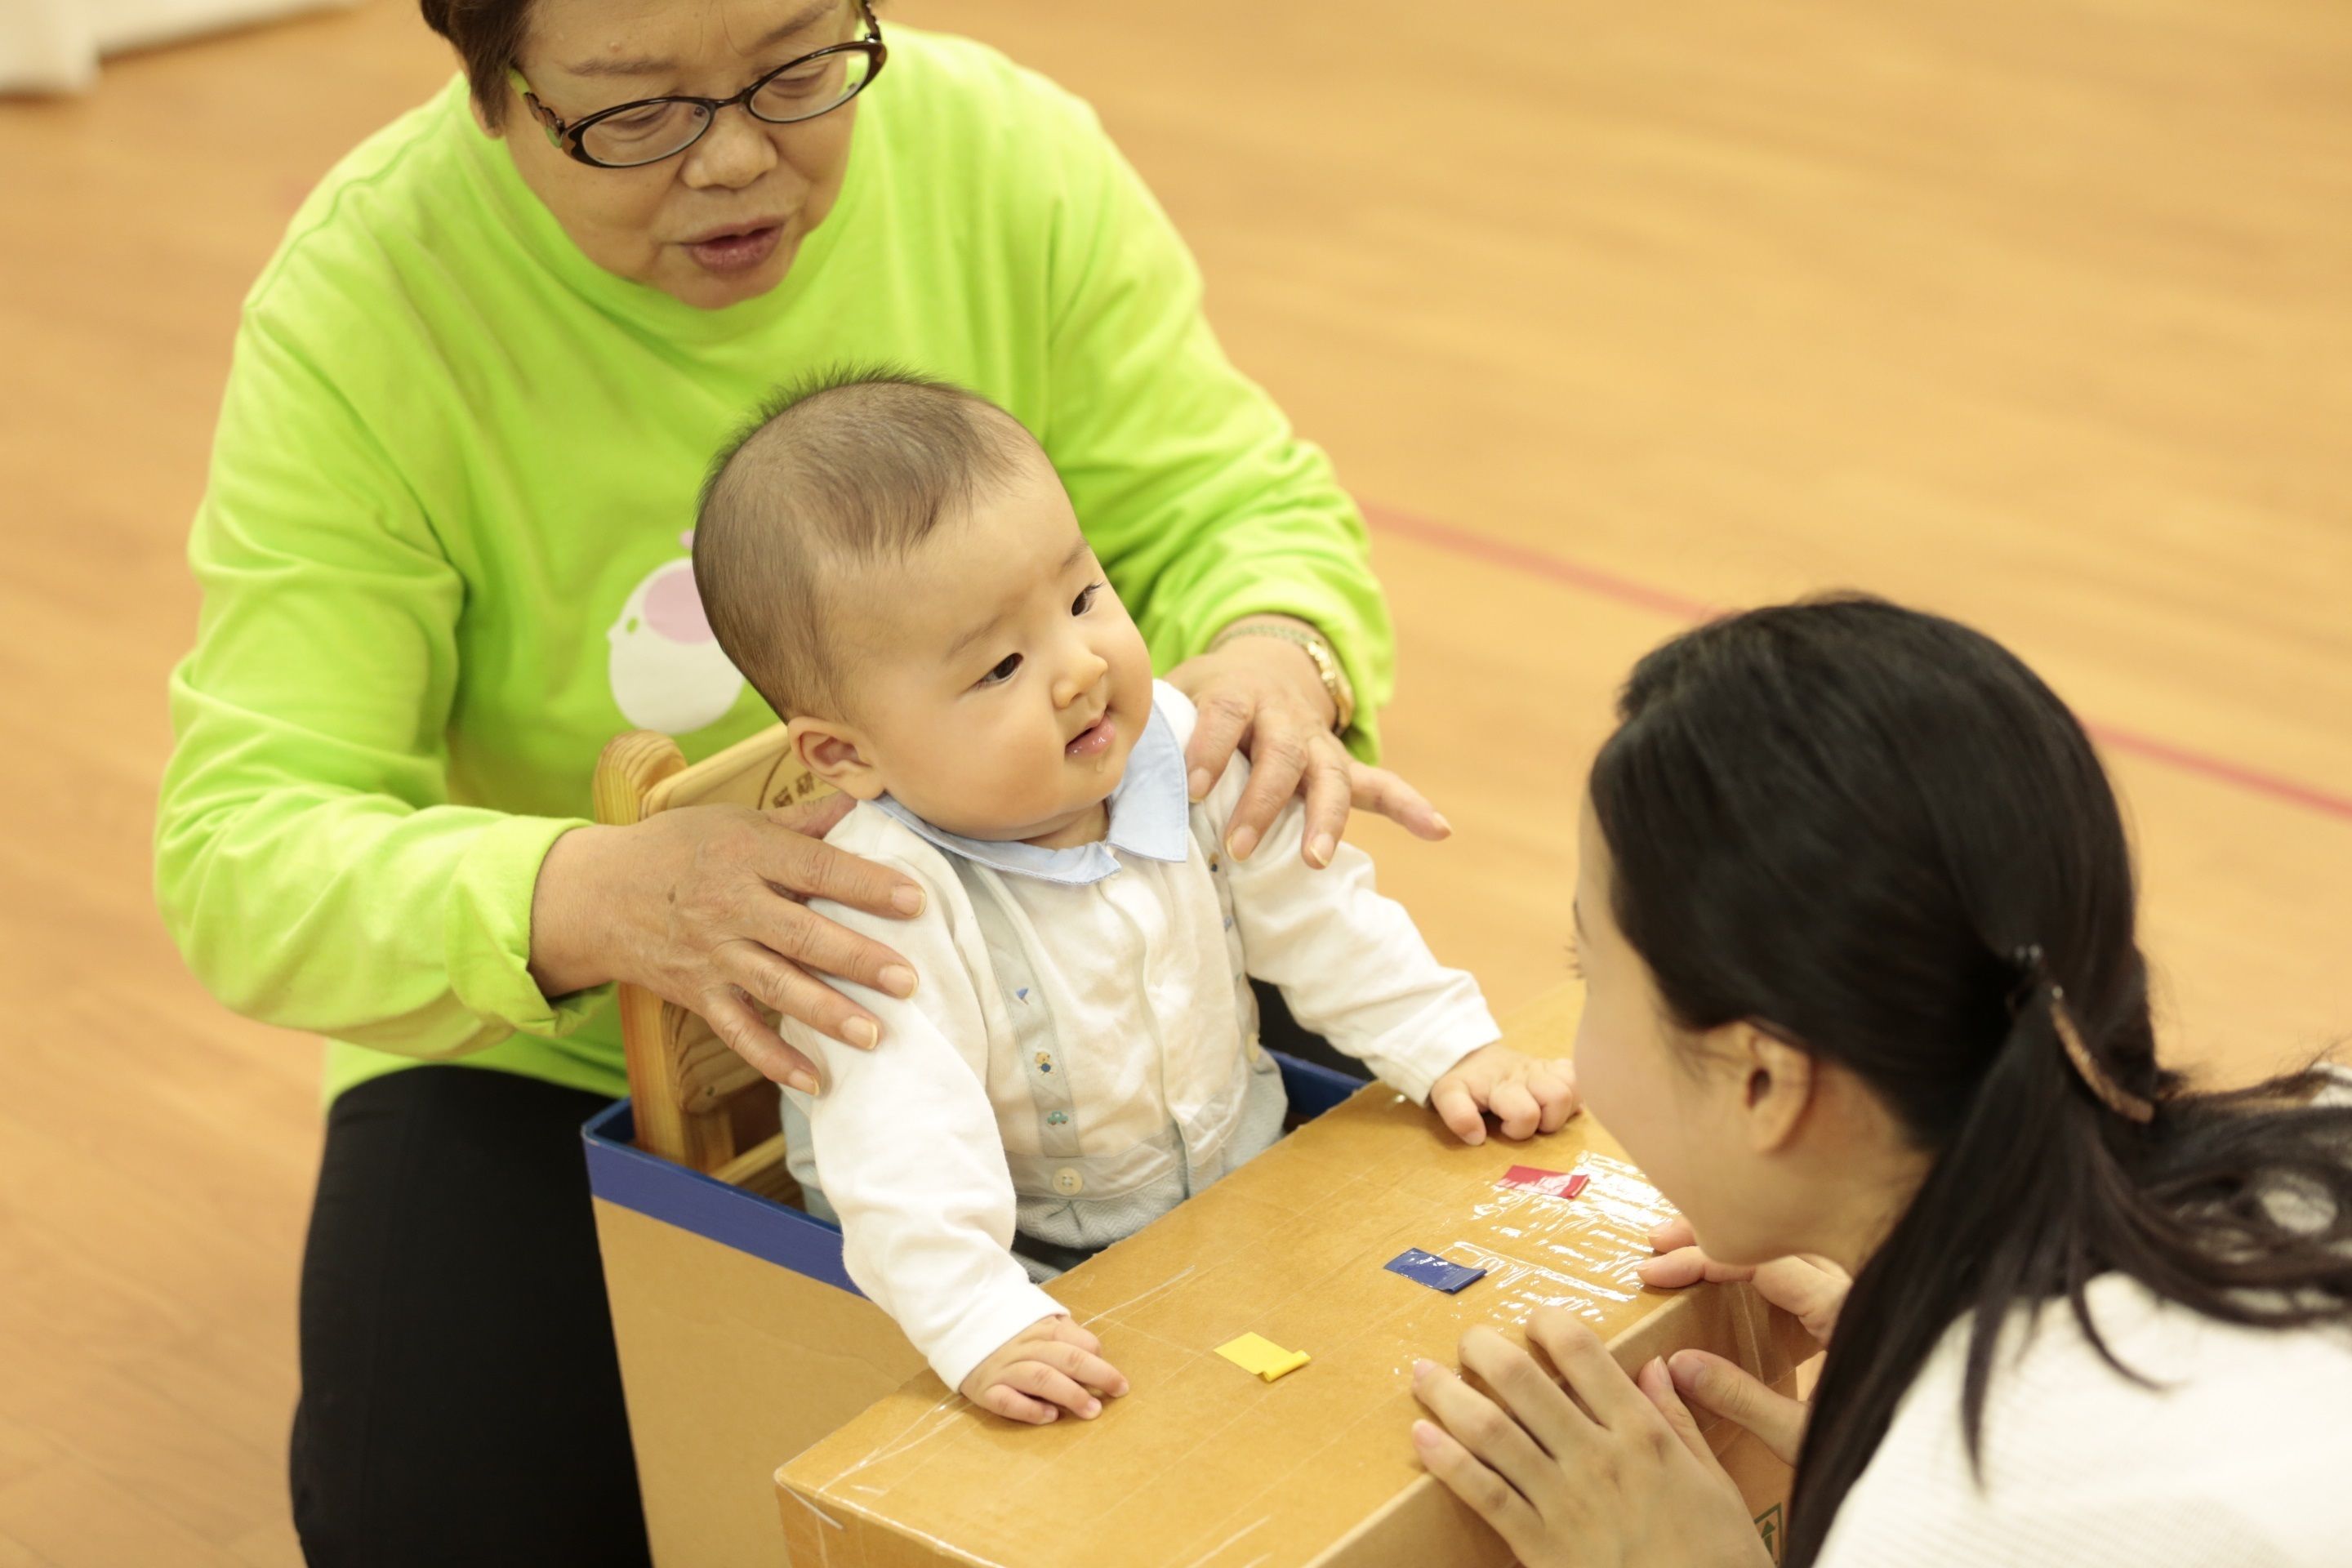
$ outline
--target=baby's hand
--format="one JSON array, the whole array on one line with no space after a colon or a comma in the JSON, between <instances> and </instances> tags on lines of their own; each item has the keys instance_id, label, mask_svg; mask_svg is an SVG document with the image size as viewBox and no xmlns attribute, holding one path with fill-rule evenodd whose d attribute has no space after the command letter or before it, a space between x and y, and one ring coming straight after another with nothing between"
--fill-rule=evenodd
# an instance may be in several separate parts
<instances>
[{"instance_id":1,"label":"baby's hand","mask_svg":"<svg viewBox=\"0 0 2352 1568\"><path fill-rule=\"evenodd\" d=\"M1064 1408L1088 1420L1101 1413L1097 1394L1117 1397L1129 1391L1127 1379L1099 1356L1099 1338L1065 1316L1053 1316L1034 1323L987 1357L966 1378L960 1392L974 1404L1009 1419L1037 1425L1052 1424Z\"/></svg>"},{"instance_id":2,"label":"baby's hand","mask_svg":"<svg viewBox=\"0 0 2352 1568\"><path fill-rule=\"evenodd\" d=\"M1430 1104L1448 1128L1470 1146L1485 1142L1486 1132L1484 1112L1490 1110L1501 1121L1503 1136L1517 1142L1556 1131L1580 1108L1573 1067L1566 1061L1529 1058L1499 1042L1472 1052L1436 1081L1430 1094Z\"/></svg>"}]
</instances>

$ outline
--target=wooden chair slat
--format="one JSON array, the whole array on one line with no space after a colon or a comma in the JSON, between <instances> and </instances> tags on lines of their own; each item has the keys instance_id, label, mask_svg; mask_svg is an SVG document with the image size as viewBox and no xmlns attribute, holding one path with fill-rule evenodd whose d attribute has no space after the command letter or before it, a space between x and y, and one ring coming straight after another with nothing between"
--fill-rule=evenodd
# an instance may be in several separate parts
<instances>
[{"instance_id":1,"label":"wooden chair slat","mask_svg":"<svg viewBox=\"0 0 2352 1568\"><path fill-rule=\"evenodd\" d=\"M700 1020L688 1014L694 1026L691 1037L681 1041L671 1059L676 1089L681 1102L694 1114L712 1114L732 1094L768 1080L724 1043Z\"/></svg>"},{"instance_id":2,"label":"wooden chair slat","mask_svg":"<svg viewBox=\"0 0 2352 1568\"><path fill-rule=\"evenodd\" d=\"M623 984L618 1000L638 1146L665 1159L711 1173L739 1172L740 1184L791 1190L779 1135L739 1152L737 1128L750 1140L774 1125L773 1116L742 1097L776 1095L775 1088L722 1043L699 1016L633 985ZM596 822L630 826L665 810L706 804L731 804L769 810L814 798L828 790L798 764L780 723L690 766L672 738L648 731L628 731L608 743L597 765L591 792Z\"/></svg>"}]
</instances>

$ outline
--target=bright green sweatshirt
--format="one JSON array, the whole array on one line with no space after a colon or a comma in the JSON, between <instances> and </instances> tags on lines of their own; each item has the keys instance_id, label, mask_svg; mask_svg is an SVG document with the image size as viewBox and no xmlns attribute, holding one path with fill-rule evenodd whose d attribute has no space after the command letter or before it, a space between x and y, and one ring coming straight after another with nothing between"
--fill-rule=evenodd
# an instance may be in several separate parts
<instances>
[{"instance_id":1,"label":"bright green sweatshirt","mask_svg":"<svg viewBox=\"0 0 2352 1568\"><path fill-rule=\"evenodd\" d=\"M239 1013L330 1037L327 1093L416 1061L461 1059L614 1095L626 1091L610 991L547 999L528 973L532 885L549 846L588 814L592 766L606 740L633 726L670 731L695 760L773 721L711 641L693 590L686 542L698 482L720 441L780 380L839 361L895 363L973 387L1006 407L1039 436L1162 670L1246 613L1297 614L1331 637L1370 714L1390 691L1391 635L1359 517L1323 458L1223 357L1201 312L1198 273L1168 221L1083 103L979 45L892 28L889 66L862 98L841 198L772 294L718 311L700 311L587 261L469 116L461 82L362 145L313 194L247 300L190 557L205 595L198 640L170 689L177 745L163 786L157 839L159 900L197 976Z\"/></svg>"}]
</instances>

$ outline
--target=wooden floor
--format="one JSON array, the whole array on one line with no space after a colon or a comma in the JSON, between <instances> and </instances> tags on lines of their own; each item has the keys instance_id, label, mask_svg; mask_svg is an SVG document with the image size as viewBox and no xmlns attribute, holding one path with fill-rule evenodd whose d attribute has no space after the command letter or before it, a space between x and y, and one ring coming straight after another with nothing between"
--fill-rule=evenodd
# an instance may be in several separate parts
<instances>
[{"instance_id":1,"label":"wooden floor","mask_svg":"<svg viewBox=\"0 0 2352 1568\"><path fill-rule=\"evenodd\" d=\"M1698 609L1851 584L1959 615L2010 640L2102 728L2139 835L2173 1055L2235 1075L2352 1032L2352 10L2336 0L1817 0L1807 6L1507 0L1448 13L1395 0L908 1L891 13L984 36L1091 98L1197 247L1229 347L1333 453L1370 510L1404 645L1391 757L1448 809L1461 834L1440 850L1364 831L1440 949L1512 1005L1560 973L1577 780L1630 660ZM317 1142L315 1047L226 1016L188 981L150 910L147 825L167 739L161 683L194 626L181 538L199 491L236 303L305 188L356 138L433 89L450 66L407 5L372 0L356 11L111 64L88 100L0 108L0 490L11 547L0 586L0 714L14 750L15 831L0 837L0 984L14 1027L0 1058L0 1565L292 1563L281 1486L296 1258Z\"/></svg>"}]
</instances>

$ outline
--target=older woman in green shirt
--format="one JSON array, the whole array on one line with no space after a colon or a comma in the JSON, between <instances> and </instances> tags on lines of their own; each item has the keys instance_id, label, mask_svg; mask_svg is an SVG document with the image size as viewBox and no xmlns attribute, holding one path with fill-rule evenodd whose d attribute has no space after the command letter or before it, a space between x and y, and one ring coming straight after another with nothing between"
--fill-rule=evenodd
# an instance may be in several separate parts
<instances>
[{"instance_id":1,"label":"older woman in green shirt","mask_svg":"<svg viewBox=\"0 0 2352 1568\"><path fill-rule=\"evenodd\" d=\"M1197 273L1166 219L1082 103L975 44L881 27L863 0L425 0L425 16L464 58L464 79L355 150L310 199L247 300L191 559L205 594L199 640L171 689L178 743L163 791L157 847L160 900L192 966L230 1006L329 1037L329 1132L302 1282L303 1382L293 1467L297 1521L312 1562L642 1562L645 1546L574 1131L597 1100L625 1089L610 984L629 980L705 1014L733 1047L780 1080L808 1070L758 1015L761 1001L855 1045L889 1047L826 975L898 991L913 981L891 953L807 912L815 895L887 911L913 889L821 844L824 821L706 807L619 829L583 822L594 755L618 729L656 727L701 757L772 721L712 641L694 594L684 532L709 456L773 383L837 359L896 361L985 393L1038 433L1159 662L1202 709L1190 763L1203 784L1240 744L1256 766L1232 849L1244 856L1284 799L1306 793L1310 860L1327 856L1353 801L1435 838L1444 823L1402 783L1369 764L1391 649L1359 519L1322 458L1223 357L1200 311Z\"/></svg>"}]
</instances>

